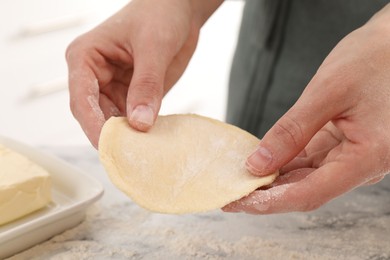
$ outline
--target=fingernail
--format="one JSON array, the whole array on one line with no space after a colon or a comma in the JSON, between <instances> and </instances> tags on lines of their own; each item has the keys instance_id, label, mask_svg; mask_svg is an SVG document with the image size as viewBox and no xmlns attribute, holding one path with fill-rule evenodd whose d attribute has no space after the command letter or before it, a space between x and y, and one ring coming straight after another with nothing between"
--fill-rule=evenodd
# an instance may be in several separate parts
<instances>
[{"instance_id":1,"label":"fingernail","mask_svg":"<svg viewBox=\"0 0 390 260\"><path fill-rule=\"evenodd\" d=\"M253 154L249 156L248 160L246 162L246 166L249 172L250 172L255 175L263 175L268 173L264 172L272 160L272 155L269 150L265 148L260 146Z\"/></svg>"},{"instance_id":2,"label":"fingernail","mask_svg":"<svg viewBox=\"0 0 390 260\"><path fill-rule=\"evenodd\" d=\"M138 105L133 111L131 114L130 119L132 121L143 126L147 126L149 127L153 125L154 117L154 113L151 107L146 105Z\"/></svg>"}]
</instances>

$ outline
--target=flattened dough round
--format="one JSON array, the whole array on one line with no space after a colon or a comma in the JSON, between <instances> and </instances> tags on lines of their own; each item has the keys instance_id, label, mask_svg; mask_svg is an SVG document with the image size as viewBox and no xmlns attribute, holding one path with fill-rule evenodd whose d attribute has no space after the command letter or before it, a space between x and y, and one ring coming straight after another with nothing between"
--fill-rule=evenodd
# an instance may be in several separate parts
<instances>
[{"instance_id":1,"label":"flattened dough round","mask_svg":"<svg viewBox=\"0 0 390 260\"><path fill-rule=\"evenodd\" d=\"M131 128L124 117L113 117L107 121L103 128L99 143L99 151L100 159L113 183L139 205L149 210L162 213L179 214L201 212L220 208L229 203L245 196L259 187L269 184L276 178L277 173L264 177L256 177L247 172L245 165L246 159L256 148L260 140L240 128L212 119L195 115L171 115L167 116L159 116L153 128L147 133L137 131Z\"/></svg>"}]
</instances>

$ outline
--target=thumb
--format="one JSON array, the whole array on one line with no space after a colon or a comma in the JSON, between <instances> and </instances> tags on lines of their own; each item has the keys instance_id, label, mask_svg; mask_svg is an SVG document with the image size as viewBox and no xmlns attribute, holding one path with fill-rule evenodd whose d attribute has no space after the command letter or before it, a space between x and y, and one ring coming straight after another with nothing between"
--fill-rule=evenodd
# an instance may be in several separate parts
<instances>
[{"instance_id":1,"label":"thumb","mask_svg":"<svg viewBox=\"0 0 390 260\"><path fill-rule=\"evenodd\" d=\"M159 111L164 93L164 81L168 65L172 59L167 53L163 54L158 52L158 47L154 45L154 48L146 49L143 47L137 50L134 55L134 69L127 96L127 115L129 123L132 127L140 131L148 131L153 125Z\"/></svg>"},{"instance_id":2,"label":"thumb","mask_svg":"<svg viewBox=\"0 0 390 260\"><path fill-rule=\"evenodd\" d=\"M270 174L278 170L295 157L303 150L312 138L337 112L337 106L325 105L328 99L321 94L309 90L304 92L291 109L278 120L275 124L264 136L255 152L248 157L246 164L248 170L255 175L262 176Z\"/></svg>"}]
</instances>

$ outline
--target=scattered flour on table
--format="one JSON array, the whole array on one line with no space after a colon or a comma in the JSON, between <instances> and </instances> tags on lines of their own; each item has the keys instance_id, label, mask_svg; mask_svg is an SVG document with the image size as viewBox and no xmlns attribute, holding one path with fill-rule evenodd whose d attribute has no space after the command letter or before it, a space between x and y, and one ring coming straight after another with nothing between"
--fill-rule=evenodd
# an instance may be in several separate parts
<instances>
[{"instance_id":1,"label":"scattered flour on table","mask_svg":"<svg viewBox=\"0 0 390 260\"><path fill-rule=\"evenodd\" d=\"M374 188L368 187L349 195L348 199L336 201L331 205L312 213L297 213L267 216L253 216L241 214L228 214L217 211L200 214L173 216L149 213L130 202L124 202L107 206L99 204L89 209L85 222L43 243L10 258L11 260L72 259L182 259L289 259L349 259L390 260L389 240L390 228L390 213L387 206L390 201L388 184Z\"/></svg>"},{"instance_id":2,"label":"scattered flour on table","mask_svg":"<svg viewBox=\"0 0 390 260\"><path fill-rule=\"evenodd\" d=\"M52 259L56 260L79 259L170 259L178 258L183 259L252 259L256 256L266 259L305 259L309 255L284 247L279 243L252 236L244 236L235 241L231 239L225 239L210 231L206 231L200 226L198 230L195 224L186 226L184 222L177 226L156 222L153 215L132 205L128 204L116 206L108 212L104 212L95 207L89 211L86 220L76 227L65 232L45 242L15 256L9 260L28 260ZM331 259L317 255L310 254L310 259ZM200 220L204 222L213 221L214 217Z\"/></svg>"}]
</instances>

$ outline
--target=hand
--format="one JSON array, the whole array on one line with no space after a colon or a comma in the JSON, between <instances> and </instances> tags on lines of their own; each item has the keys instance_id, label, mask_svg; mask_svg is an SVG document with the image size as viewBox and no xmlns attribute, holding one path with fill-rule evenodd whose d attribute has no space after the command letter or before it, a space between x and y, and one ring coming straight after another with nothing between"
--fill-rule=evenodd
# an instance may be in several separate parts
<instances>
[{"instance_id":1,"label":"hand","mask_svg":"<svg viewBox=\"0 0 390 260\"><path fill-rule=\"evenodd\" d=\"M247 163L249 171L256 175L266 175L280 169L280 177L270 186L254 192L242 199L226 206L223 210L234 212L242 211L254 214L264 214L314 210L332 199L361 185L374 183L382 179L390 170L390 5L388 5L365 25L344 38L327 57L297 102L268 132L260 143L259 149L249 157Z\"/></svg>"},{"instance_id":2,"label":"hand","mask_svg":"<svg viewBox=\"0 0 390 260\"><path fill-rule=\"evenodd\" d=\"M204 1L198 0L169 0L165 1L155 0L133 0L125 7L106 21L91 31L81 36L71 43L66 54L69 72L70 103L72 112L80 124L93 145L97 148L101 129L108 117L121 115L127 116L131 126L140 131L147 131L153 124L160 108L162 97L176 82L184 71L196 47L199 31L203 24L221 2L221 0Z\"/></svg>"}]
</instances>

